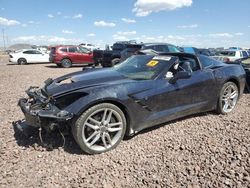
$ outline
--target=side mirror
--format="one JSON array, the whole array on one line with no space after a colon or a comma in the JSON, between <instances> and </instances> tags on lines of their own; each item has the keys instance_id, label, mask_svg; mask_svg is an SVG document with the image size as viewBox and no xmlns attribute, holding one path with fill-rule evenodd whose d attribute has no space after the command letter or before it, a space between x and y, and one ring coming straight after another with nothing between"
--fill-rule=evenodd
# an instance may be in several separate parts
<instances>
[{"instance_id":1,"label":"side mirror","mask_svg":"<svg viewBox=\"0 0 250 188\"><path fill-rule=\"evenodd\" d=\"M177 72L174 76L174 77L169 80L169 83L173 84L176 83L177 80L182 79L187 79L191 77L191 73L187 71L181 71Z\"/></svg>"}]
</instances>

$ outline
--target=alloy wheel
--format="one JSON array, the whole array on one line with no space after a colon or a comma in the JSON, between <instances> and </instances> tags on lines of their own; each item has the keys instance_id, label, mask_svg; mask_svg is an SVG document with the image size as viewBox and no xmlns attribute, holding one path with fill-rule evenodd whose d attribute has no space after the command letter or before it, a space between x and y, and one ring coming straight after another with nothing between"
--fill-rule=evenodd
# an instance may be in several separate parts
<instances>
[{"instance_id":1,"label":"alloy wheel","mask_svg":"<svg viewBox=\"0 0 250 188\"><path fill-rule=\"evenodd\" d=\"M122 118L120 114L116 111L110 108L103 108L95 111L87 117L87 118L84 123L82 131L82 135L83 141L87 147L91 150L98 152L103 152L109 149L117 143L123 135L122 135L124 127Z\"/></svg>"},{"instance_id":2,"label":"alloy wheel","mask_svg":"<svg viewBox=\"0 0 250 188\"><path fill-rule=\"evenodd\" d=\"M222 104L222 108L225 113L227 113L231 112L234 108L237 102L238 98L238 89L236 85L233 85L231 84L229 85L225 88L221 97Z\"/></svg>"},{"instance_id":3,"label":"alloy wheel","mask_svg":"<svg viewBox=\"0 0 250 188\"><path fill-rule=\"evenodd\" d=\"M71 67L72 64L70 60L68 59L64 59L61 61L61 65L65 68L67 68Z\"/></svg>"}]
</instances>

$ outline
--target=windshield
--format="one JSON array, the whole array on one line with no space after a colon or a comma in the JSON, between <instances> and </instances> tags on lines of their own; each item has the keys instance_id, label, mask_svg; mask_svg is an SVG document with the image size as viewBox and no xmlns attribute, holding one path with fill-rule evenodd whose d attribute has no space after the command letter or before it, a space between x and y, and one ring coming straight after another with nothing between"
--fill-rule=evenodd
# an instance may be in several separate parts
<instances>
[{"instance_id":1,"label":"windshield","mask_svg":"<svg viewBox=\"0 0 250 188\"><path fill-rule=\"evenodd\" d=\"M126 60L121 63L114 66L113 68L121 74L131 79L140 80L147 80L152 79L160 73L168 64L167 64L171 57L166 57L166 59L162 60L163 59L159 60L157 59L153 56L149 55L135 55L137 56L132 56Z\"/></svg>"}]
</instances>

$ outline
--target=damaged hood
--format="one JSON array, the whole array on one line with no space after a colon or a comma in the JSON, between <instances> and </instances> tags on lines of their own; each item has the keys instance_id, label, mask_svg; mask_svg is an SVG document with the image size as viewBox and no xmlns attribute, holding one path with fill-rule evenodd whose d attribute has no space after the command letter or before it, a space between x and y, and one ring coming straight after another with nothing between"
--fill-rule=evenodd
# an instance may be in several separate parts
<instances>
[{"instance_id":1,"label":"damaged hood","mask_svg":"<svg viewBox=\"0 0 250 188\"><path fill-rule=\"evenodd\" d=\"M44 89L48 95L53 96L57 96L75 90L93 87L116 84L127 82L132 82L132 80L125 77L123 75L116 71L111 68L105 68L103 69L92 69L85 71L81 71L65 75L61 77L54 79L51 83L44 87Z\"/></svg>"}]
</instances>

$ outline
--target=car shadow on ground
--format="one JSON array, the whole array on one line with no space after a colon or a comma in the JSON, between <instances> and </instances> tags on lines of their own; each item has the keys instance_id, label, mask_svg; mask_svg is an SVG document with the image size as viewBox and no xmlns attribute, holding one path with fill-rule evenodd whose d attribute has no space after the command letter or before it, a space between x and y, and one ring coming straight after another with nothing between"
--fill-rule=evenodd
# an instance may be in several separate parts
<instances>
[{"instance_id":1,"label":"car shadow on ground","mask_svg":"<svg viewBox=\"0 0 250 188\"><path fill-rule=\"evenodd\" d=\"M17 144L21 147L29 148L30 147L34 147L35 149L40 148L46 149L47 151L51 151L55 149L63 148L64 150L65 151L71 154L76 154L80 155L85 154L80 148L76 142L75 141L72 134L67 132L63 132L55 131L47 134L45 130L42 130L39 134L39 130L40 129L31 127L25 124L25 121L21 120L12 123L14 131L14 136ZM186 119L205 116L211 114L215 114L215 112L206 112L188 116L183 118L181 118L165 123L148 128L141 131L137 133L132 136L125 136L124 141L126 141L130 140L139 135L144 134L157 129L164 126L168 126L178 121L185 121Z\"/></svg>"},{"instance_id":2,"label":"car shadow on ground","mask_svg":"<svg viewBox=\"0 0 250 188\"><path fill-rule=\"evenodd\" d=\"M17 144L21 147L29 148L30 147L34 147L35 149L40 148L46 149L47 151L51 151L55 149L63 148L63 150L69 153L74 154L84 154L78 145L75 141L72 134L71 133L55 131L49 133L44 130L40 132L38 128L34 128L29 126L25 124L25 121L21 120L19 120L12 123L14 131L14 136Z\"/></svg>"},{"instance_id":3,"label":"car shadow on ground","mask_svg":"<svg viewBox=\"0 0 250 188\"><path fill-rule=\"evenodd\" d=\"M43 65L52 64L48 62L42 62L40 63L28 63L24 65L20 65L16 63L8 63L5 65L10 66L15 66L13 65L19 66L23 66L34 65L38 65L45 64Z\"/></svg>"},{"instance_id":4,"label":"car shadow on ground","mask_svg":"<svg viewBox=\"0 0 250 188\"><path fill-rule=\"evenodd\" d=\"M82 65L72 65L72 66L68 68L60 67L54 64L50 65L44 67L48 68L63 69L73 69L78 68L87 69L96 68L100 68L100 66L96 66Z\"/></svg>"}]
</instances>

